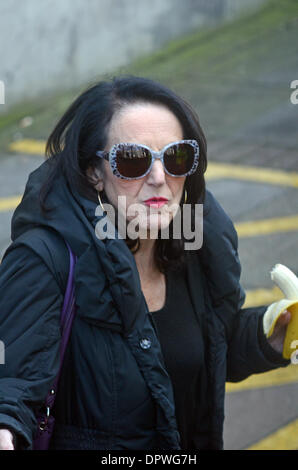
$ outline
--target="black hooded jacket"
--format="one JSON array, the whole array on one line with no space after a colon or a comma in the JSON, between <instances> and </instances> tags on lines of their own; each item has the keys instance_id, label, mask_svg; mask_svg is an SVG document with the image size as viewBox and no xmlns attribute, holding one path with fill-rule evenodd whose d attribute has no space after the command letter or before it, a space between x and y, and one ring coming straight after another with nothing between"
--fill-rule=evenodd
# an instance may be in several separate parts
<instances>
[{"instance_id":1,"label":"black hooded jacket","mask_svg":"<svg viewBox=\"0 0 298 470\"><path fill-rule=\"evenodd\" d=\"M76 313L55 406L56 427L53 441L64 448L124 450L153 449L182 449L175 414L175 407L171 381L165 365L157 335L141 287L135 259L123 239L99 240L95 233L96 224L101 217L95 214L96 203L83 197L67 184L62 174L56 180L48 202L55 207L50 219L41 214L39 203L39 189L46 175L48 162L44 163L30 174L23 197L12 218L11 243L4 255L0 268L0 340L5 344L5 364L0 364L0 426L10 428L17 437L18 449L31 449L36 426L36 413L41 407L59 368L60 314L69 265L69 256L64 240L68 242L77 257L75 271ZM262 330L262 317L267 307L241 309L246 296L239 283L240 267L237 250L237 235L232 222L208 189L204 205L204 231L202 248L187 254L187 276L191 299L196 313L203 319L206 365L208 380L208 421L203 427L202 449L223 449L224 398L226 381L239 381L254 373L263 372L289 364L268 343ZM143 348L143 339L149 339L149 347ZM197 433L201 433L202 423L197 424Z\"/></svg>"}]
</instances>

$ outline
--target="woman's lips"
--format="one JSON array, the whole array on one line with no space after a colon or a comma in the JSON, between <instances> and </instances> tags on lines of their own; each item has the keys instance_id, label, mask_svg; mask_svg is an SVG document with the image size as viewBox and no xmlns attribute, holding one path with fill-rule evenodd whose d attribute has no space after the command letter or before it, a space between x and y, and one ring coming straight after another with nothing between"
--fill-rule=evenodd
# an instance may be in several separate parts
<instances>
[{"instance_id":1,"label":"woman's lips","mask_svg":"<svg viewBox=\"0 0 298 470\"><path fill-rule=\"evenodd\" d=\"M162 198L152 198L145 201L143 202L148 206L149 206L153 208L159 208L161 207L168 202L168 199Z\"/></svg>"}]
</instances>

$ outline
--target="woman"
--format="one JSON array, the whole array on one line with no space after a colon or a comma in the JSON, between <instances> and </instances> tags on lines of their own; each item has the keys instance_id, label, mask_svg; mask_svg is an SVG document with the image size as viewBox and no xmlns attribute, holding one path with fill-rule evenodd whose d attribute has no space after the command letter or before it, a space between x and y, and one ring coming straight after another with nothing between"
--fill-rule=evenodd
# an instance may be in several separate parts
<instances>
[{"instance_id":1,"label":"woman","mask_svg":"<svg viewBox=\"0 0 298 470\"><path fill-rule=\"evenodd\" d=\"M237 252L237 235L231 221L210 192L205 189L204 174L207 164L205 138L195 113L187 103L167 88L151 80L133 77L120 77L113 80L96 84L76 99L56 126L47 143L47 160L30 175L23 198L12 218L12 243L5 253L0 270L0 336L6 346L5 365L1 365L0 440L2 448L30 449L36 428L36 416L57 373L59 364L60 315L68 269L67 241L77 257L75 272L76 315L55 403L55 429L51 444L52 449L222 449L225 381L239 381L251 374L287 365L281 354L288 314L279 320L272 336L267 340L263 331L263 318L267 308L242 309L244 293L239 284L240 268ZM180 239L173 236L174 220L190 203L194 213L195 204L204 203L204 228L203 247L186 251L183 231ZM136 219L129 210L134 203L143 209L138 221L139 237L122 239L116 229L116 237L107 238L98 228L108 204L128 225ZM167 227L170 234L168 240L155 235Z\"/></svg>"}]
</instances>

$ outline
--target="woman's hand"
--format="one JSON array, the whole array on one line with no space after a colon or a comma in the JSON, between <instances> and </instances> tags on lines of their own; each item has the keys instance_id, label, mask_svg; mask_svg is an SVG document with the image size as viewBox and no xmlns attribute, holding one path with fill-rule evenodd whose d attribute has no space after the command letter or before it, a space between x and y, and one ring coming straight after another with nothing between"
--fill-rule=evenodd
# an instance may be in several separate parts
<instances>
[{"instance_id":1,"label":"woman's hand","mask_svg":"<svg viewBox=\"0 0 298 470\"><path fill-rule=\"evenodd\" d=\"M0 429L0 450L14 450L13 439L13 435L10 430L6 429Z\"/></svg>"},{"instance_id":2,"label":"woman's hand","mask_svg":"<svg viewBox=\"0 0 298 470\"><path fill-rule=\"evenodd\" d=\"M276 322L273 332L268 339L268 341L272 348L279 353L283 353L283 347L286 333L287 327L291 319L291 313L287 310L285 310L279 317L277 321Z\"/></svg>"}]
</instances>

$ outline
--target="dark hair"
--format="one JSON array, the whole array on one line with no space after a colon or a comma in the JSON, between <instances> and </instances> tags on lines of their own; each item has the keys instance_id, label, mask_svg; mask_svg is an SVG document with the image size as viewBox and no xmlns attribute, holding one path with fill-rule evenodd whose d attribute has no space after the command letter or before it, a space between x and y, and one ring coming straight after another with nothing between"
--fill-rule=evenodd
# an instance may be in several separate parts
<instances>
[{"instance_id":1,"label":"dark hair","mask_svg":"<svg viewBox=\"0 0 298 470\"><path fill-rule=\"evenodd\" d=\"M110 80L102 81L88 88L72 103L49 136L46 146L46 157L52 162L52 168L40 191L40 202L42 211L47 213L50 209L45 206L45 201L57 175L62 171L70 187L76 188L80 194L87 198L98 202L97 193L86 174L86 170L89 166L96 167L102 164L102 160L95 156L95 152L100 149L104 149L108 139L109 124L115 113L127 104L138 102L144 102L163 104L177 117L182 127L185 139L194 139L198 141L200 148L199 164L195 173L187 177L185 183L185 188L187 192L187 204L191 204L193 209L195 203L203 203L205 196L205 181L204 176L207 166L207 148L206 139L200 125L198 117L192 108L187 102L165 86L155 81L146 78L131 76L119 76ZM182 239L157 239L155 246L155 260L159 270L164 273L166 269L181 267L184 263L184 240L182 235ZM139 240L131 240L127 237L126 242L133 253L139 249ZM181 203L181 221L184 199L184 192ZM103 190L102 201L108 202Z\"/></svg>"}]
</instances>

